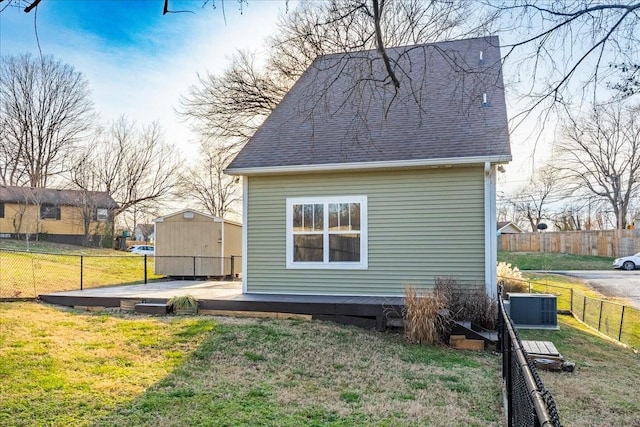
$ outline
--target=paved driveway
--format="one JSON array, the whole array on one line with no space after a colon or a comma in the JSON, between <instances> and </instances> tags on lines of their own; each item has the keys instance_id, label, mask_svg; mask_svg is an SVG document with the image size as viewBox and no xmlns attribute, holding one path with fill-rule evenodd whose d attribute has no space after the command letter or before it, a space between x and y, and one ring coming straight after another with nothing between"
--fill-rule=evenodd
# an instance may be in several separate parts
<instances>
[{"instance_id":1,"label":"paved driveway","mask_svg":"<svg viewBox=\"0 0 640 427\"><path fill-rule=\"evenodd\" d=\"M611 270L603 271L554 271L549 273L561 274L575 277L582 280L598 291L607 296L625 298L633 305L640 310L640 270L630 271Z\"/></svg>"}]
</instances>

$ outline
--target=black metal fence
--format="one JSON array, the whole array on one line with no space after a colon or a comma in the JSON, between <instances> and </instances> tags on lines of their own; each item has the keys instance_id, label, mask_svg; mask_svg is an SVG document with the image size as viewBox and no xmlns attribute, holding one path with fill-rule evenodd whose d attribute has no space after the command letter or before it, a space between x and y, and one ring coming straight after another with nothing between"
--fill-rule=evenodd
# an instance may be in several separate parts
<instances>
[{"instance_id":1,"label":"black metal fence","mask_svg":"<svg viewBox=\"0 0 640 427\"><path fill-rule=\"evenodd\" d=\"M0 299L33 298L45 293L85 289L117 285L142 284L170 277L190 278L194 277L235 278L240 275L241 257L237 256L225 257L162 257L126 254L112 256L57 254L4 250L0 250Z\"/></svg>"},{"instance_id":2,"label":"black metal fence","mask_svg":"<svg viewBox=\"0 0 640 427\"><path fill-rule=\"evenodd\" d=\"M557 296L557 309L569 313L588 326L611 338L636 349L640 349L640 309L615 302L593 297L567 286L552 285L547 283L527 280L519 280L511 278L502 278L497 279L508 281L513 283L520 282L519 291L531 293L549 293Z\"/></svg>"},{"instance_id":3,"label":"black metal fence","mask_svg":"<svg viewBox=\"0 0 640 427\"><path fill-rule=\"evenodd\" d=\"M508 426L526 427L531 426L552 426L557 427L561 426L560 420L556 405L551 395L545 388L534 365L523 348L519 335L511 320L506 312L502 298L499 298L499 315L498 332L499 346L502 356L502 374L505 385L507 402L507 416Z\"/></svg>"}]
</instances>

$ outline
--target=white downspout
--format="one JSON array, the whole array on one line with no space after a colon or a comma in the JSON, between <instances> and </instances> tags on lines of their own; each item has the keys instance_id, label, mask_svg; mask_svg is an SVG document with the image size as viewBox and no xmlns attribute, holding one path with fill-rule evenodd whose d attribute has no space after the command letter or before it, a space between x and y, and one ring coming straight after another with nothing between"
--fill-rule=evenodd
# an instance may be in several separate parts
<instances>
[{"instance_id":1,"label":"white downspout","mask_svg":"<svg viewBox=\"0 0 640 427\"><path fill-rule=\"evenodd\" d=\"M242 176L243 184L243 199L242 204L243 208L242 215L242 281L242 292L243 294L247 293L248 269L247 267L248 263L248 256L247 258L248 247L247 243L248 239L248 186L249 176Z\"/></svg>"},{"instance_id":2,"label":"white downspout","mask_svg":"<svg viewBox=\"0 0 640 427\"><path fill-rule=\"evenodd\" d=\"M485 285L487 295L493 298L497 298L497 235L496 226L497 222L496 211L496 168L489 162L485 162L484 169L484 208L485 230Z\"/></svg>"},{"instance_id":3,"label":"white downspout","mask_svg":"<svg viewBox=\"0 0 640 427\"><path fill-rule=\"evenodd\" d=\"M225 269L224 270L225 262L225 258L224 260L225 254L225 225L226 223L223 217L222 219L221 226L221 244L220 257L220 261L221 275L225 276L224 275Z\"/></svg>"}]
</instances>

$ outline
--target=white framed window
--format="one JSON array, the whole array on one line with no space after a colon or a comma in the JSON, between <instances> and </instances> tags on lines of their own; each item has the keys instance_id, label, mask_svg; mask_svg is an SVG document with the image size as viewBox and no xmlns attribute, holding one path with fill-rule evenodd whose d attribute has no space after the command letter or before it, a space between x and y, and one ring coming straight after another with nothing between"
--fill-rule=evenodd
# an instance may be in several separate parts
<instances>
[{"instance_id":1,"label":"white framed window","mask_svg":"<svg viewBox=\"0 0 640 427\"><path fill-rule=\"evenodd\" d=\"M109 210L105 208L97 208L96 211L96 215L95 220L100 221L107 221L109 217Z\"/></svg>"},{"instance_id":2,"label":"white framed window","mask_svg":"<svg viewBox=\"0 0 640 427\"><path fill-rule=\"evenodd\" d=\"M287 198L286 203L286 268L315 269L366 269L368 265L367 206L367 196L340 196L338 197L321 197Z\"/></svg>"},{"instance_id":3,"label":"white framed window","mask_svg":"<svg viewBox=\"0 0 640 427\"><path fill-rule=\"evenodd\" d=\"M60 206L49 204L42 204L40 207L40 219L46 219L61 220L61 210Z\"/></svg>"}]
</instances>

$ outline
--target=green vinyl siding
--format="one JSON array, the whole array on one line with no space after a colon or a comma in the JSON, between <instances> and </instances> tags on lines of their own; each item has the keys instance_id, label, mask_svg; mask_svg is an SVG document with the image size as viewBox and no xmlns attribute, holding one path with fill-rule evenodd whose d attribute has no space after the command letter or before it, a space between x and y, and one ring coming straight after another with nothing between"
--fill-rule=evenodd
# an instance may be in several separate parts
<instances>
[{"instance_id":1,"label":"green vinyl siding","mask_svg":"<svg viewBox=\"0 0 640 427\"><path fill-rule=\"evenodd\" d=\"M476 284L484 286L484 172L482 167L468 167L306 175L255 176L248 179L248 206L246 214L247 240L247 292L344 295L380 295L397 296L403 294L405 284L423 288L432 286L436 277L452 277L464 285ZM368 268L363 270L286 269L286 199L293 197L309 197L368 196Z\"/></svg>"}]
</instances>

